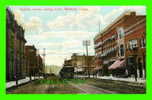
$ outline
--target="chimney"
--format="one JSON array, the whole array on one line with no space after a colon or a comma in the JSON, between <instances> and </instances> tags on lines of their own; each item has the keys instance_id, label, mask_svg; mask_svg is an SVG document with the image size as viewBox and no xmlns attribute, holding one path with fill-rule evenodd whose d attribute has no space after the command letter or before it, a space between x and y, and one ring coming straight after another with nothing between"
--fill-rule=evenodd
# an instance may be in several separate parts
<instances>
[{"instance_id":1,"label":"chimney","mask_svg":"<svg viewBox=\"0 0 152 100\"><path fill-rule=\"evenodd\" d=\"M136 16L136 12L130 12L131 17L132 16Z\"/></svg>"}]
</instances>

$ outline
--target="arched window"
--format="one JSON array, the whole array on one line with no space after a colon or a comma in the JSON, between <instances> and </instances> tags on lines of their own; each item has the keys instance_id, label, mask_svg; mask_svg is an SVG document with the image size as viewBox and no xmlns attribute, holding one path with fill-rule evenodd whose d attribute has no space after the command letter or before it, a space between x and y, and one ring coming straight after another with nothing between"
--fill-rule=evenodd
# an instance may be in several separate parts
<instances>
[{"instance_id":1,"label":"arched window","mask_svg":"<svg viewBox=\"0 0 152 100\"><path fill-rule=\"evenodd\" d=\"M121 27L117 29L118 37L120 40L123 36L124 38L124 29Z\"/></svg>"},{"instance_id":2,"label":"arched window","mask_svg":"<svg viewBox=\"0 0 152 100\"><path fill-rule=\"evenodd\" d=\"M120 56L124 56L124 45L120 45Z\"/></svg>"}]
</instances>

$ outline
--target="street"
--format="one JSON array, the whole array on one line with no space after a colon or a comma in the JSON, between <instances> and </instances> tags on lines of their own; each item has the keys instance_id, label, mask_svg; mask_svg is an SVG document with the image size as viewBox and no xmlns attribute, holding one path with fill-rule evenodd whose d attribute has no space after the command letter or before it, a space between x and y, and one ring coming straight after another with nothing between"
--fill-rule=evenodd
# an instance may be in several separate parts
<instances>
[{"instance_id":1,"label":"street","mask_svg":"<svg viewBox=\"0 0 152 100\"><path fill-rule=\"evenodd\" d=\"M46 94L122 94L120 93L127 94L138 94L145 93L146 89L145 88L145 84L141 83L126 82L120 81L109 80L101 79L81 79L60 79L57 77L50 77L46 79L42 79L34 81L33 81L24 85L18 86L20 87L11 88L7 89L7 93L10 94Z\"/></svg>"}]
</instances>

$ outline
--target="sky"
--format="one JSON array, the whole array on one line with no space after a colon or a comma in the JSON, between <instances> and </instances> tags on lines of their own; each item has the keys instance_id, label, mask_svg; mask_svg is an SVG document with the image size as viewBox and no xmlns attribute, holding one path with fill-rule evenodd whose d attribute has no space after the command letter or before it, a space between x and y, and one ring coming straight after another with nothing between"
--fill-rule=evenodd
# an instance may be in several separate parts
<instances>
[{"instance_id":1,"label":"sky","mask_svg":"<svg viewBox=\"0 0 152 100\"><path fill-rule=\"evenodd\" d=\"M27 41L26 45L34 45L37 49L39 54L42 55L43 53L43 49L45 48L46 55L45 60L46 65L55 65L62 66L65 59L69 59L71 57L72 53L77 53L82 55L85 54L85 49L83 45L83 40L90 40L91 43L89 47L89 55L95 55L94 48L93 38L101 31L125 11L136 11L136 13L141 15L146 15L146 7L144 6L10 6L9 8L11 9L15 16L16 21L17 20L18 24L22 25L25 30L25 38Z\"/></svg>"}]
</instances>

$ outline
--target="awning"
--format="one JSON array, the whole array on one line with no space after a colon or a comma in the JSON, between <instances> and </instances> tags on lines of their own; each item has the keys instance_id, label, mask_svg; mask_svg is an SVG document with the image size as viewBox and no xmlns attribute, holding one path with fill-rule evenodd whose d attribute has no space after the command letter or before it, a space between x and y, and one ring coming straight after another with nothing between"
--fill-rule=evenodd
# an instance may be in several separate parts
<instances>
[{"instance_id":1,"label":"awning","mask_svg":"<svg viewBox=\"0 0 152 100\"><path fill-rule=\"evenodd\" d=\"M119 60L115 61L110 67L107 68L110 70L112 70L123 67L123 66L125 62L125 60L119 61L121 60Z\"/></svg>"}]
</instances>

